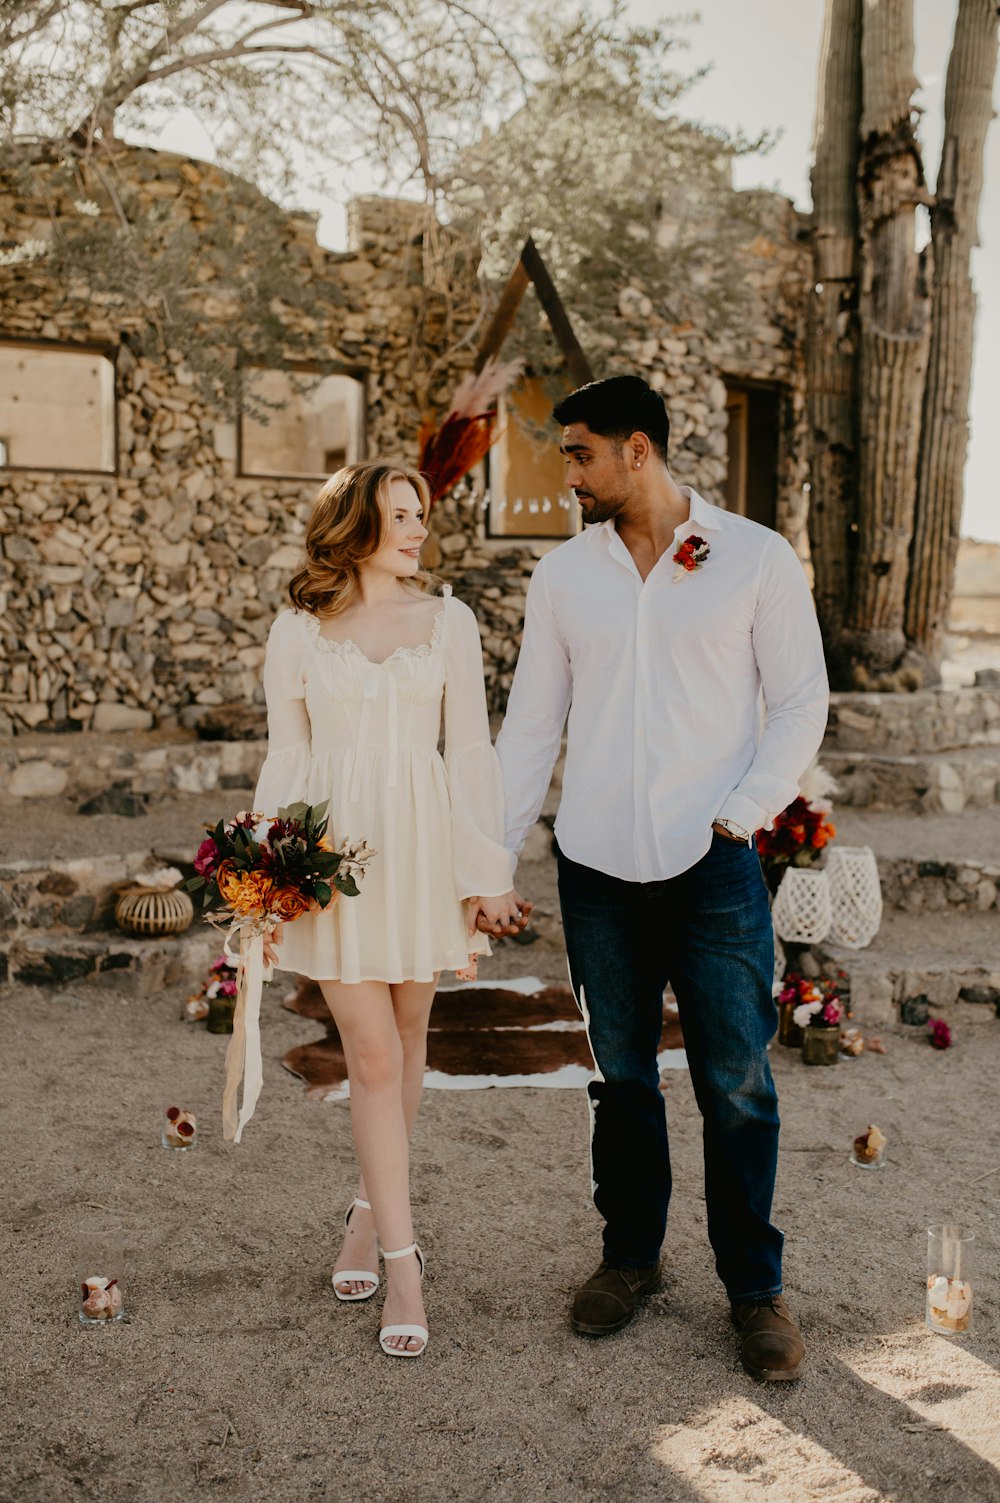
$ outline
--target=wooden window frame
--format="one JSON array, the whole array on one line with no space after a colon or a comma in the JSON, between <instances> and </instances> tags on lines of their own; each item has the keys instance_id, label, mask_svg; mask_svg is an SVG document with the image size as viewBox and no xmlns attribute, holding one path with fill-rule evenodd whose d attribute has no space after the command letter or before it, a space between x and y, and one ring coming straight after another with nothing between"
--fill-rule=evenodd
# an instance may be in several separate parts
<instances>
[{"instance_id":1,"label":"wooden window frame","mask_svg":"<svg viewBox=\"0 0 1000 1503\"><path fill-rule=\"evenodd\" d=\"M241 370L279 371L321 376L348 376L361 386L361 407L359 429L359 451L362 462L368 455L368 441L369 370L365 367L348 364L338 364L332 367L317 361L286 361L277 366L263 365L257 361L241 361ZM321 481L326 478L325 472L303 472L292 474L281 472L248 472L244 468L243 408L241 403L236 414L236 478L243 480L256 481L277 480L289 482L304 482Z\"/></svg>"},{"instance_id":2,"label":"wooden window frame","mask_svg":"<svg viewBox=\"0 0 1000 1503\"><path fill-rule=\"evenodd\" d=\"M0 349L23 349L91 355L96 355L108 361L112 369L112 467L95 469L84 466L36 465L22 465L7 463L0 467L3 471L16 474L73 475L111 479L120 476L120 435L118 369L117 360L119 346L100 342L57 340L16 336L1 334Z\"/></svg>"}]
</instances>

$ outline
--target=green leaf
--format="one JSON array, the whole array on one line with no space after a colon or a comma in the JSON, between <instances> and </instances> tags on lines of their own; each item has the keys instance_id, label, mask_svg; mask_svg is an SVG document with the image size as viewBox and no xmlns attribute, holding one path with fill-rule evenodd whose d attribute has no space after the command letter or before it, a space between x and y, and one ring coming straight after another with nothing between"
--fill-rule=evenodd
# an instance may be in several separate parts
<instances>
[{"instance_id":1,"label":"green leaf","mask_svg":"<svg viewBox=\"0 0 1000 1503\"><path fill-rule=\"evenodd\" d=\"M321 882L317 882L314 887L314 895L321 908L327 907L331 901L332 895L331 887L327 883Z\"/></svg>"},{"instance_id":2,"label":"green leaf","mask_svg":"<svg viewBox=\"0 0 1000 1503\"><path fill-rule=\"evenodd\" d=\"M360 890L352 876L342 876L337 875L334 879L334 884L341 893L349 897L356 897L360 895Z\"/></svg>"},{"instance_id":3,"label":"green leaf","mask_svg":"<svg viewBox=\"0 0 1000 1503\"><path fill-rule=\"evenodd\" d=\"M303 802L297 802L278 810L277 818L288 821L293 820L304 822L309 806Z\"/></svg>"}]
</instances>

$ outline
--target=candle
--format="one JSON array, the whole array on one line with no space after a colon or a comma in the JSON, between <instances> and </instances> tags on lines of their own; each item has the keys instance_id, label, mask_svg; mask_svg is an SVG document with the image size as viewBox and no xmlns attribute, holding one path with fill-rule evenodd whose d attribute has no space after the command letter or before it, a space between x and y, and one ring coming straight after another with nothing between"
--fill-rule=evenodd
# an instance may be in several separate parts
<instances>
[{"instance_id":1,"label":"candle","mask_svg":"<svg viewBox=\"0 0 1000 1503\"><path fill-rule=\"evenodd\" d=\"M932 1331L948 1334L967 1334L972 1327L973 1286L971 1280L973 1260L974 1238L973 1234L963 1234L955 1225L943 1224L928 1228L928 1272L926 1282L926 1323Z\"/></svg>"},{"instance_id":2,"label":"candle","mask_svg":"<svg viewBox=\"0 0 1000 1503\"><path fill-rule=\"evenodd\" d=\"M870 1124L863 1133L859 1134L854 1140L852 1147L851 1162L857 1167L869 1169L883 1167L885 1149L887 1140L877 1126Z\"/></svg>"}]
</instances>

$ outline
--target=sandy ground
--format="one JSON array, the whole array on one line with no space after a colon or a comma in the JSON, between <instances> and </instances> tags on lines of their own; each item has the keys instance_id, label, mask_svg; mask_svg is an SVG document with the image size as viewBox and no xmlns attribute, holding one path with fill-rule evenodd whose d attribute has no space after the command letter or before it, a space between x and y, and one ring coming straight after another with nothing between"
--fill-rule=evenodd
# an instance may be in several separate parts
<instances>
[{"instance_id":1,"label":"sandy ground","mask_svg":"<svg viewBox=\"0 0 1000 1503\"><path fill-rule=\"evenodd\" d=\"M327 1281L354 1175L347 1104L313 1102L277 1062L287 1050L316 1036L317 1024L281 1009L279 987L265 1001L265 1095L240 1147L223 1144L217 1120L224 1041L179 1023L177 993L129 998L83 983L62 992L11 989L6 996L3 1258L8 1329L0 1499L39 1503L85 1498L160 1503L167 1499L492 1501L770 1503L1000 1499L1000 1280L1000 1128L995 1110L1000 1023L984 1023L939 1055L920 1036L886 1035L889 1053L814 1071L777 1045L773 1054L785 1121L775 1217L787 1234L787 1290L810 1347L806 1375L798 1385L761 1387L742 1372L706 1241L697 1114L686 1071L666 1077L676 1187L665 1251L665 1286L623 1334L594 1343L573 1336L565 1315L573 1286L597 1265L600 1227L589 1197L584 1093L541 1089L428 1092L413 1149L415 1218L429 1262L430 1351L421 1362L389 1361L376 1348L378 1305L339 1305ZM975 1335L959 1342L928 1333L922 1323L926 1223L943 1217L974 1227L979 1240ZM126 1323L83 1330L74 1307L76 1239L93 1218L123 1222L132 1250ZM159 1111L172 1096L200 1114L204 1137L194 1154L174 1154L159 1145ZM564 976L557 949L507 945L486 974ZM851 1137L875 1120L891 1140L886 1171L865 1174L847 1163ZM543 906L551 903L551 871L540 862L530 884Z\"/></svg>"}]
</instances>

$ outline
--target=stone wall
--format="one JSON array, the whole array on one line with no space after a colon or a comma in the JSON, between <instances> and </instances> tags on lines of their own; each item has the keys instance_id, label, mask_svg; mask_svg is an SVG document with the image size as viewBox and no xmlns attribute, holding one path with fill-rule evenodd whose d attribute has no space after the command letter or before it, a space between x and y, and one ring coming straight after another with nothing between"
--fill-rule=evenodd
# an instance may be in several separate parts
<instances>
[{"instance_id":1,"label":"stone wall","mask_svg":"<svg viewBox=\"0 0 1000 1503\"><path fill-rule=\"evenodd\" d=\"M191 372L133 351L105 301L91 298L87 287L52 287L43 260L0 269L3 338L106 346L115 355L119 464L116 475L7 470L0 474L0 734L85 727L99 731L191 722L203 707L259 700L263 643L297 562L315 483L238 475L236 429L205 407ZM674 475L719 503L726 471L725 375L781 384L783 409L778 524L800 547L803 541L802 314L808 270L794 211L783 199L761 195L758 233L741 254L740 274L753 293L754 311L738 341L692 325L667 325L637 288L622 288L620 350L599 374L636 369L663 391L674 423ZM420 210L392 200L362 199L352 207L350 251L332 254L317 246L310 217L288 214L284 225L288 275L317 288L310 327L318 356L366 372L368 454L414 461L421 410L409 349L424 305L415 240ZM516 658L527 578L547 543L487 538L479 496L471 486L439 507L434 523L438 570L480 614L492 709L503 706ZM202 163L144 150L127 154L138 190L199 225L228 182L223 172ZM38 236L41 207L7 194L10 240ZM204 316L227 330L233 304L205 269ZM443 402L461 374L458 364L442 365L433 396Z\"/></svg>"}]
</instances>

